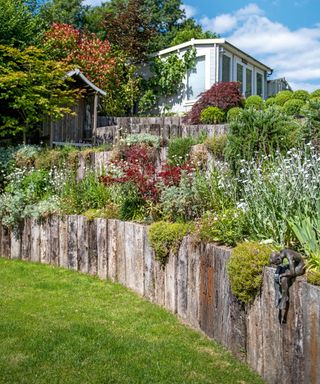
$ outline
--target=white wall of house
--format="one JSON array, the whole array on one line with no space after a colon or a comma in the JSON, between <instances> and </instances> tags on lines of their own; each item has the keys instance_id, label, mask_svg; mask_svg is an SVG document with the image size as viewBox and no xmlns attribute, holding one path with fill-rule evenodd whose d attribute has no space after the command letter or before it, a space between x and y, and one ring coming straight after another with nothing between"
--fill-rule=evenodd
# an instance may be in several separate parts
<instances>
[{"instance_id":1,"label":"white wall of house","mask_svg":"<svg viewBox=\"0 0 320 384\"><path fill-rule=\"evenodd\" d=\"M169 54L177 53L181 58L190 47L196 48L196 63L195 68L188 73L185 78L181 89L177 91L177 95L169 99L161 99L160 110L170 110L176 113L182 113L188 111L196 101L201 93L207 90L214 84L221 81L240 81L242 88L242 92L245 97L258 94L264 98L267 98L267 74L271 72L271 69L248 55L235 47L223 39L208 39L204 40L192 40L174 47L169 48L158 53L159 57L165 59Z\"/></svg>"}]
</instances>

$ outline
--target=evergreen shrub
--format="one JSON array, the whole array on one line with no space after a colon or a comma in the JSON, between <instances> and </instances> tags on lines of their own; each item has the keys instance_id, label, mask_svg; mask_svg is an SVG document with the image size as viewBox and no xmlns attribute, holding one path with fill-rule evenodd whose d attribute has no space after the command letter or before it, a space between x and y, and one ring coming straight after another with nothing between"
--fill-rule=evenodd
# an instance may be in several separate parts
<instances>
[{"instance_id":1,"label":"evergreen shrub","mask_svg":"<svg viewBox=\"0 0 320 384\"><path fill-rule=\"evenodd\" d=\"M269 260L270 254L274 251L274 247L270 245L262 244L255 242L246 242L239 245L233 249L227 267L230 282L232 291L239 300L246 304L250 303L254 298L261 287L263 275L263 267L269 265Z\"/></svg>"},{"instance_id":2,"label":"evergreen shrub","mask_svg":"<svg viewBox=\"0 0 320 384\"><path fill-rule=\"evenodd\" d=\"M298 99L304 101L304 102L308 100L310 96L308 92L305 90L297 90L293 92L293 94L292 98L294 99Z\"/></svg>"},{"instance_id":3,"label":"evergreen shrub","mask_svg":"<svg viewBox=\"0 0 320 384\"><path fill-rule=\"evenodd\" d=\"M304 106L305 102L301 99L291 99L287 101L286 101L283 106L283 111L288 114L288 115L297 117L300 116L301 108Z\"/></svg>"},{"instance_id":4,"label":"evergreen shrub","mask_svg":"<svg viewBox=\"0 0 320 384\"><path fill-rule=\"evenodd\" d=\"M275 103L279 106L283 106L285 102L293 98L293 92L288 90L283 90L285 91L280 91L275 97Z\"/></svg>"},{"instance_id":5,"label":"evergreen shrub","mask_svg":"<svg viewBox=\"0 0 320 384\"><path fill-rule=\"evenodd\" d=\"M271 96L273 97L269 97L266 101L265 99L265 106L268 107L269 107L276 104L276 100L275 97Z\"/></svg>"},{"instance_id":6,"label":"evergreen shrub","mask_svg":"<svg viewBox=\"0 0 320 384\"><path fill-rule=\"evenodd\" d=\"M206 108L201 111L200 118L200 122L204 124L219 124L223 122L225 117L225 114L220 108L211 106Z\"/></svg>"},{"instance_id":7,"label":"evergreen shrub","mask_svg":"<svg viewBox=\"0 0 320 384\"><path fill-rule=\"evenodd\" d=\"M156 222L150 225L148 232L148 237L149 241L155 252L156 259L164 266L168 259L170 252L174 253L174 254L178 252L183 237L187 235L193 229L193 224L189 223L172 223L162 221Z\"/></svg>"},{"instance_id":8,"label":"evergreen shrub","mask_svg":"<svg viewBox=\"0 0 320 384\"><path fill-rule=\"evenodd\" d=\"M249 108L251 107L258 110L262 110L264 107L264 100L258 95L252 95L247 98L245 102L245 108Z\"/></svg>"},{"instance_id":9,"label":"evergreen shrub","mask_svg":"<svg viewBox=\"0 0 320 384\"><path fill-rule=\"evenodd\" d=\"M229 123L234 120L241 114L242 110L242 108L238 107L232 107L234 108L230 108L227 113L227 122L229 122Z\"/></svg>"},{"instance_id":10,"label":"evergreen shrub","mask_svg":"<svg viewBox=\"0 0 320 384\"><path fill-rule=\"evenodd\" d=\"M317 89L310 94L310 98L316 98L320 97L320 89Z\"/></svg>"}]
</instances>

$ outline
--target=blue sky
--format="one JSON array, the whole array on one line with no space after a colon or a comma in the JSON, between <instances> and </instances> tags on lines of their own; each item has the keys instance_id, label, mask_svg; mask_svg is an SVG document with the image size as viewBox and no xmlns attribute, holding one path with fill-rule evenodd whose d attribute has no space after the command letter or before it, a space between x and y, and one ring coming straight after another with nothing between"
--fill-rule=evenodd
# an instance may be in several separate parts
<instances>
[{"instance_id":1,"label":"blue sky","mask_svg":"<svg viewBox=\"0 0 320 384\"><path fill-rule=\"evenodd\" d=\"M200 0L184 0L184 7L188 16L192 16L202 25L204 29L216 32L236 46L274 69L274 77L285 77L294 89L306 89L310 91L320 87L320 0L268 0L246 1L240 0L230 1ZM102 0L85 0L84 3L91 5L100 5Z\"/></svg>"}]
</instances>

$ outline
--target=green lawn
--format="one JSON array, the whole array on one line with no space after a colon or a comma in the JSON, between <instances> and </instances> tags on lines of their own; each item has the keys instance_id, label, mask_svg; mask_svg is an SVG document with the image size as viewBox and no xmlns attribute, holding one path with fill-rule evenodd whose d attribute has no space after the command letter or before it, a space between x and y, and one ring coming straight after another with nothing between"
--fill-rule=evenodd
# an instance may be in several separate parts
<instances>
[{"instance_id":1,"label":"green lawn","mask_svg":"<svg viewBox=\"0 0 320 384\"><path fill-rule=\"evenodd\" d=\"M151 304L119 285L106 282L74 272L43 265L0 259L0 383L27 383L63 384L128 383L171 383L233 383L262 383L263 381L246 367L234 359L223 349L200 334L179 323L176 318L165 310Z\"/></svg>"}]
</instances>

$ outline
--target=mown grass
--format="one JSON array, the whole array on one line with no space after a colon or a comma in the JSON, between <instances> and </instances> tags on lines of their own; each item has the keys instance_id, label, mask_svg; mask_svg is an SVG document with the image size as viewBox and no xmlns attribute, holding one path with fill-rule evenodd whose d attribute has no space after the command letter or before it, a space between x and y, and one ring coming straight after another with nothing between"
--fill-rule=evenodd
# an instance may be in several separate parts
<instances>
[{"instance_id":1,"label":"mown grass","mask_svg":"<svg viewBox=\"0 0 320 384\"><path fill-rule=\"evenodd\" d=\"M43 265L0 259L0 383L38 384L101 383L149 383L184 383L233 383L262 383L263 381L219 346L198 333L179 323L177 319L166 311L146 301L119 285L101 281L96 278L61 269Z\"/></svg>"}]
</instances>

